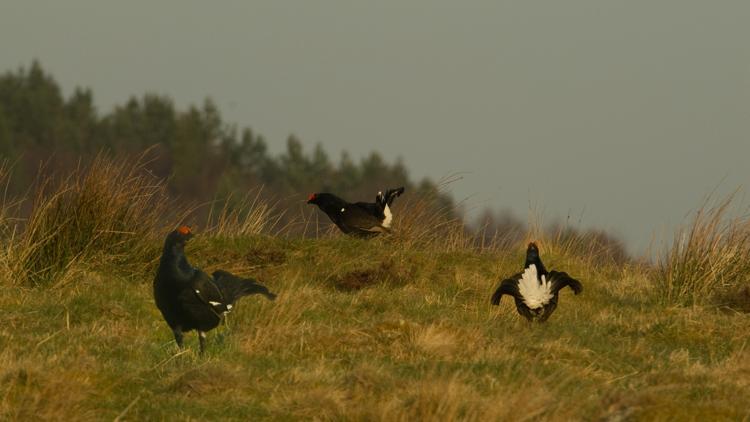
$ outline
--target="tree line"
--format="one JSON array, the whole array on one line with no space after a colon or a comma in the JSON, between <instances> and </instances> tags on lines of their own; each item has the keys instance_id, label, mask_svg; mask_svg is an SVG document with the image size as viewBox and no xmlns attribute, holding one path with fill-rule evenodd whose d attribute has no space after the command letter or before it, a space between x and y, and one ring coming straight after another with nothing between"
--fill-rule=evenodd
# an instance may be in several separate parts
<instances>
[{"instance_id":1,"label":"tree line","mask_svg":"<svg viewBox=\"0 0 750 422\"><path fill-rule=\"evenodd\" d=\"M156 177L167 178L170 192L185 199L202 200L229 192L263 185L268 193L281 198L314 191L328 190L354 197L374 197L375 192L387 186L405 185L412 189L428 190L438 188L427 179L417 184L411 182L403 162L387 163L376 151L356 162L346 152L336 161L332 160L319 143L307 151L300 139L292 135L286 141L286 150L276 157L269 153L266 140L249 128L239 129L236 125L225 122L215 104L209 98L200 106L192 106L180 111L169 97L151 94L131 98L107 113L99 113L94 104L94 96L90 89L76 88L68 98L64 97L57 82L35 61L28 69L22 68L0 76L0 154L14 164L15 185L26 185L35 176L39 163L54 157L54 166L63 168L103 151L121 155L134 155L150 149L149 169Z\"/></svg>"}]
</instances>

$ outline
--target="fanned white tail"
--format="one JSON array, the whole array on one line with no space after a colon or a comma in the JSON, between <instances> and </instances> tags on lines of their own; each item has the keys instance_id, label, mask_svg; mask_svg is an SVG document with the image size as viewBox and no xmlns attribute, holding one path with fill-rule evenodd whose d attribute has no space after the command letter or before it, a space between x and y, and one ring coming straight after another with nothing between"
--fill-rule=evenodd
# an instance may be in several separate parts
<instances>
[{"instance_id":1,"label":"fanned white tail","mask_svg":"<svg viewBox=\"0 0 750 422\"><path fill-rule=\"evenodd\" d=\"M384 212L385 218L382 224L382 226L386 228L390 228L392 219L392 214L388 205L387 203L384 208Z\"/></svg>"},{"instance_id":2,"label":"fanned white tail","mask_svg":"<svg viewBox=\"0 0 750 422\"><path fill-rule=\"evenodd\" d=\"M518 283L519 292L522 297L525 304L531 309L539 308L548 303L553 296L551 292L551 283L547 281L544 275L541 276L541 284L539 280L536 265L532 264L523 273Z\"/></svg>"}]
</instances>

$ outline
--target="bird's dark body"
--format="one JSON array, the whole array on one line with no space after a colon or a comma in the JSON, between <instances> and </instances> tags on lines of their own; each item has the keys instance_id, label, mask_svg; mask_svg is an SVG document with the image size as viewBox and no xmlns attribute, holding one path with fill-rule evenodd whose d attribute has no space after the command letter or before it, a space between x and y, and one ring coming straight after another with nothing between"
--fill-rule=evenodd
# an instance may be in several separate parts
<instances>
[{"instance_id":1,"label":"bird's dark body","mask_svg":"<svg viewBox=\"0 0 750 422\"><path fill-rule=\"evenodd\" d=\"M311 195L308 203L317 205L343 233L356 237L368 238L389 231L389 222L387 222L386 207L391 205L394 199L403 193L404 187L387 190L385 194L379 193L374 203L368 203L362 202L350 203L331 193L318 193Z\"/></svg>"},{"instance_id":2,"label":"bird's dark body","mask_svg":"<svg viewBox=\"0 0 750 422\"><path fill-rule=\"evenodd\" d=\"M518 313L530 321L534 321L545 322L557 308L559 296L559 291L554 291L551 299L544 305L540 308L533 310L525 304L518 291L517 280L521 279L522 273L518 273L510 278L503 281L494 294L492 300L492 304L499 305L502 294L507 294L512 296ZM553 273L558 273L554 271L548 274L551 278Z\"/></svg>"},{"instance_id":3,"label":"bird's dark body","mask_svg":"<svg viewBox=\"0 0 750 422\"><path fill-rule=\"evenodd\" d=\"M173 332L179 347L183 345L182 333L194 330L199 332L202 351L204 347L204 333L218 326L226 313L232 309L236 300L243 296L258 293L265 295L268 299L273 300L275 295L251 279L242 279L224 271L216 271L211 277L201 270L190 265L184 253L185 242L193 235L182 233L176 230L166 238L164 249L153 285L156 306Z\"/></svg>"},{"instance_id":4,"label":"bird's dark body","mask_svg":"<svg viewBox=\"0 0 750 422\"><path fill-rule=\"evenodd\" d=\"M545 322L557 308L559 299L559 291L569 285L576 295L580 293L583 288L581 283L564 272L552 271L547 271L539 256L538 249L534 243L529 243L524 269L528 269L533 265L536 271L537 281L541 287L543 277L550 286L549 291L550 296L543 304L532 309L527 304L519 287L519 283L524 275L523 271L514 275L507 279L503 280L492 296L491 301L492 305L498 305L503 295L512 295L518 313L529 321Z\"/></svg>"},{"instance_id":5,"label":"bird's dark body","mask_svg":"<svg viewBox=\"0 0 750 422\"><path fill-rule=\"evenodd\" d=\"M320 199L317 205L343 233L360 237L367 237L374 236L383 231L380 226L381 220L374 214L372 209L359 203L349 203L338 197L332 194L319 194Z\"/></svg>"}]
</instances>

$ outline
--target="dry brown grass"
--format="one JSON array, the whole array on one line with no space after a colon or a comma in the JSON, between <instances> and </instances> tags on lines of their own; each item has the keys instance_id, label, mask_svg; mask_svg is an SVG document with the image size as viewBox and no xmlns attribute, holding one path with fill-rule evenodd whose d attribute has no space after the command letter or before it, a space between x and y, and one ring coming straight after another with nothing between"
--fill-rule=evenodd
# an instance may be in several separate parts
<instances>
[{"instance_id":1,"label":"dry brown grass","mask_svg":"<svg viewBox=\"0 0 750 422\"><path fill-rule=\"evenodd\" d=\"M64 369L51 365L46 368L40 368L36 362L29 360L14 360L5 355L0 358L0 398L0 420L59 420L63 419L94 420L97 413L87 402L92 399L94 382L92 375L80 367Z\"/></svg>"},{"instance_id":2,"label":"dry brown grass","mask_svg":"<svg viewBox=\"0 0 750 422\"><path fill-rule=\"evenodd\" d=\"M419 194L410 194L399 201L398 210L399 218L394 222L393 237L396 243L406 249L418 248L425 250L450 252L469 249L473 247L474 236L469 233L463 222L458 206L453 204L443 203L440 193L446 190L456 178L452 177L438 182L438 190Z\"/></svg>"},{"instance_id":3,"label":"dry brown grass","mask_svg":"<svg viewBox=\"0 0 750 422\"><path fill-rule=\"evenodd\" d=\"M138 275L152 270L157 260L163 236L177 226L178 222L193 219L192 214L199 208L191 205L180 207L167 196L165 182L152 177L146 170L147 163L141 157L126 159L100 154L86 167L80 166L67 175L41 174L33 198L23 207L27 217L19 218L24 199L3 198L0 204L0 279L4 284L59 285L75 281L77 271L87 268L92 269L115 266L121 271ZM277 224L281 216L272 206L261 201L259 191L237 200L228 197L218 211L208 213L203 237L233 239L278 232ZM9 173L6 166L0 166L0 185L7 184Z\"/></svg>"},{"instance_id":4,"label":"dry brown grass","mask_svg":"<svg viewBox=\"0 0 750 422\"><path fill-rule=\"evenodd\" d=\"M135 270L145 270L154 253L153 242L154 233L160 233L160 223L173 215L166 198L165 185L147 174L142 161L113 160L101 154L87 167L79 167L65 177L46 176L41 178L27 219L14 227L12 234L5 239L8 252L5 261L14 282L36 285L60 282L75 264L112 264L129 267Z\"/></svg>"},{"instance_id":5,"label":"dry brown grass","mask_svg":"<svg viewBox=\"0 0 750 422\"><path fill-rule=\"evenodd\" d=\"M212 207L207 217L207 228L206 233L212 236L230 238L245 237L269 233L280 234L284 233L284 228L278 226L285 213L277 211L275 205L266 203L261 199L262 189L260 188L253 192L249 192L239 199L230 196L220 202L222 208L217 211Z\"/></svg>"},{"instance_id":6,"label":"dry brown grass","mask_svg":"<svg viewBox=\"0 0 750 422\"><path fill-rule=\"evenodd\" d=\"M443 375L439 374L428 374L422 379L400 386L394 394L377 409L379 420L407 421L420 420L463 420L467 421L502 420L535 420L551 405L550 394L536 389L539 385L534 385L534 395L528 398L523 391L513 391L509 388L498 388L489 395L483 394L475 387L475 383L468 374L457 373L447 378Z\"/></svg>"},{"instance_id":7,"label":"dry brown grass","mask_svg":"<svg viewBox=\"0 0 750 422\"><path fill-rule=\"evenodd\" d=\"M688 225L678 228L671 245L660 258L656 282L665 303L700 304L723 299L725 304L743 309L750 307L750 302L742 303L743 291L750 286L750 220L747 216L731 217L735 194L716 202L710 196L701 208L696 211L692 220Z\"/></svg>"}]
</instances>

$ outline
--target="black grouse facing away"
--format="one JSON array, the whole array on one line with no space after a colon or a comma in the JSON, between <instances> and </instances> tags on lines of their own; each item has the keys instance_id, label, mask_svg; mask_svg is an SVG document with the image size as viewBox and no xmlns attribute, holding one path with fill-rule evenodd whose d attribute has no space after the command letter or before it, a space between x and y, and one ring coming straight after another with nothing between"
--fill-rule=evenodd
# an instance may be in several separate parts
<instances>
[{"instance_id":1,"label":"black grouse facing away","mask_svg":"<svg viewBox=\"0 0 750 422\"><path fill-rule=\"evenodd\" d=\"M183 332L198 330L201 353L205 350L206 332L218 326L224 315L231 311L236 300L246 295L261 294L270 300L274 300L276 296L254 280L241 278L224 271L215 271L212 276L190 265L184 253L185 244L193 235L189 227L181 226L167 236L157 272L153 285L156 305L173 332L178 346L183 348Z\"/></svg>"},{"instance_id":2,"label":"black grouse facing away","mask_svg":"<svg viewBox=\"0 0 750 422\"><path fill-rule=\"evenodd\" d=\"M562 288L569 286L577 296L583 288L581 283L564 272L552 271L547 272L539 256L538 246L532 242L528 246L524 270L508 279L503 280L493 295L491 301L493 305L499 305L502 295L508 295L513 296L518 313L530 321L535 321L543 322L547 320L557 307L559 292Z\"/></svg>"},{"instance_id":3,"label":"black grouse facing away","mask_svg":"<svg viewBox=\"0 0 750 422\"><path fill-rule=\"evenodd\" d=\"M404 192L404 187L389 189L384 193L378 192L374 203L366 203L362 202L350 203L330 193L314 193L309 196L307 203L317 205L331 220L340 230L346 234L358 237L371 237L390 230L392 219L391 207L393 200Z\"/></svg>"}]
</instances>

